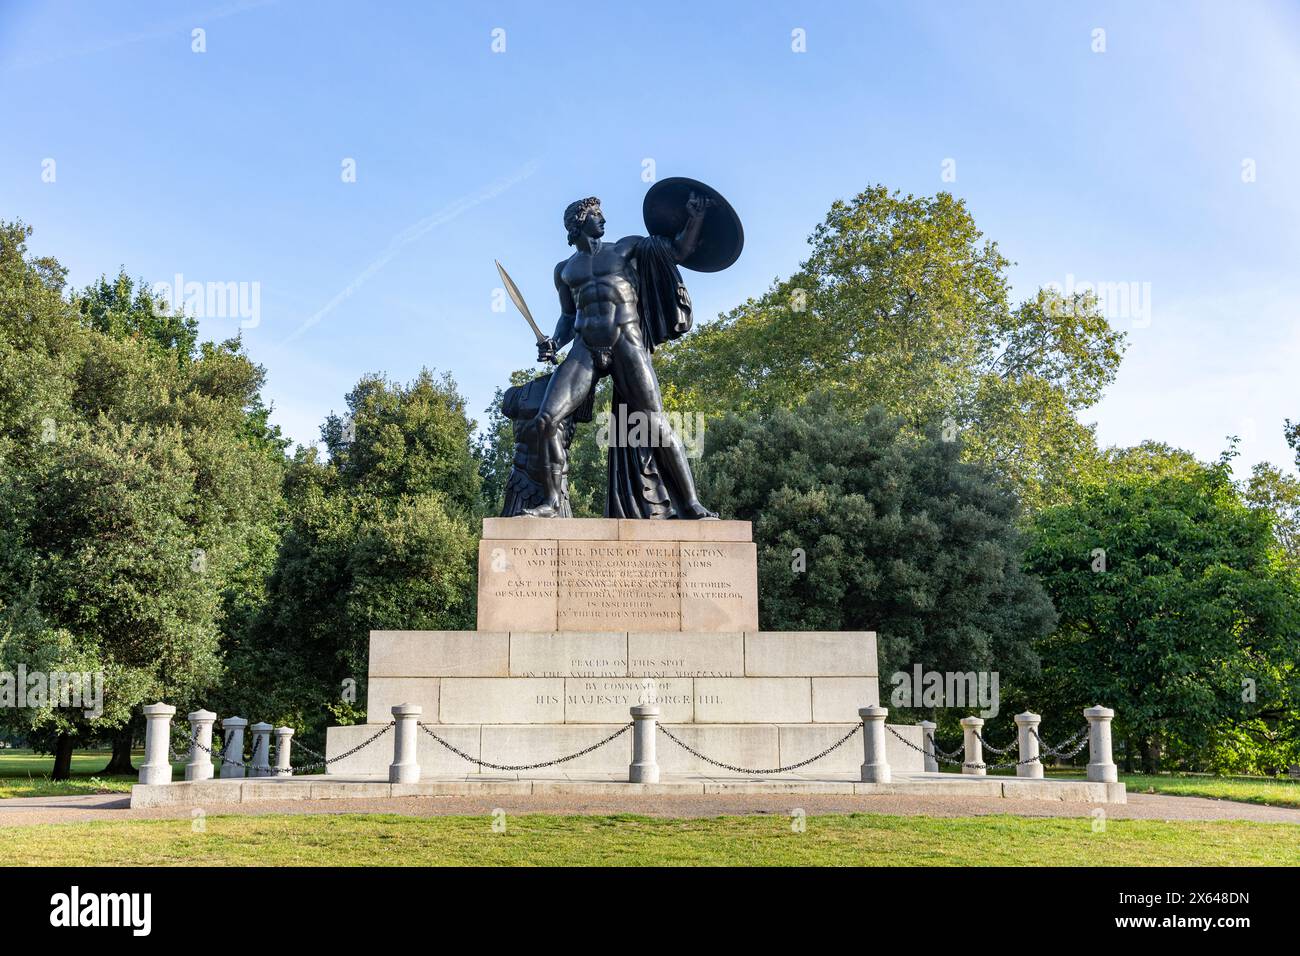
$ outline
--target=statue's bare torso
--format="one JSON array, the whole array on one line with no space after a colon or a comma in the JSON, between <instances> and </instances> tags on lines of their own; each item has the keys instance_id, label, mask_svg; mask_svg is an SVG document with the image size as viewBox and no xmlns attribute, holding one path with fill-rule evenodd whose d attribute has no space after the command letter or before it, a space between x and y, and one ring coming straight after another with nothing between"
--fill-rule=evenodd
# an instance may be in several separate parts
<instances>
[{"instance_id":1,"label":"statue's bare torso","mask_svg":"<svg viewBox=\"0 0 1300 956\"><path fill-rule=\"evenodd\" d=\"M610 244L602 244L592 253L581 249L556 267L557 287L561 293L562 312L566 304L564 292L568 293L575 317L573 331L590 348L612 347L622 326L638 321L637 300L638 277L636 271L635 250L640 237L631 236Z\"/></svg>"}]
</instances>

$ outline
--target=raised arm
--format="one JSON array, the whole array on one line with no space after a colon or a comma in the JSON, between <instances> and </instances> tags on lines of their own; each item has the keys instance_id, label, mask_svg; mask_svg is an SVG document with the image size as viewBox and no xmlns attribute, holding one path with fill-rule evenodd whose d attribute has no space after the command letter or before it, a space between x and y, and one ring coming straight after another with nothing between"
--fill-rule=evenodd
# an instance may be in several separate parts
<instances>
[{"instance_id":1,"label":"raised arm","mask_svg":"<svg viewBox=\"0 0 1300 956\"><path fill-rule=\"evenodd\" d=\"M706 211L713 202L706 197L691 193L686 204L688 216L687 221L672 243L673 254L677 262L681 262L688 258L697 248Z\"/></svg>"}]
</instances>

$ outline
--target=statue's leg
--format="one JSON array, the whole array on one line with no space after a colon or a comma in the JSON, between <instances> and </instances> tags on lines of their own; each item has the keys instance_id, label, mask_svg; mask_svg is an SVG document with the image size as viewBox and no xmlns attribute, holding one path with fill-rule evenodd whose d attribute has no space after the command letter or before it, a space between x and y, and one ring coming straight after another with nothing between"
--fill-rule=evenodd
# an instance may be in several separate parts
<instances>
[{"instance_id":1,"label":"statue's leg","mask_svg":"<svg viewBox=\"0 0 1300 956\"><path fill-rule=\"evenodd\" d=\"M580 339L574 343L567 356L552 375L537 416L525 426L526 431L535 434L541 465L542 478L546 496L538 506L522 510L522 514L537 517L555 517L562 511L563 479L567 462L567 455L564 445L563 424L587 396L593 384L595 375L591 353Z\"/></svg>"},{"instance_id":2,"label":"statue's leg","mask_svg":"<svg viewBox=\"0 0 1300 956\"><path fill-rule=\"evenodd\" d=\"M629 411L646 415L647 438L655 452L655 459L665 480L677 517L685 519L717 518L699 500L685 447L673 431L664 413L661 393L648 348L643 345L639 325L630 322L621 327L622 332L614 348L612 373L617 387L628 404Z\"/></svg>"}]
</instances>

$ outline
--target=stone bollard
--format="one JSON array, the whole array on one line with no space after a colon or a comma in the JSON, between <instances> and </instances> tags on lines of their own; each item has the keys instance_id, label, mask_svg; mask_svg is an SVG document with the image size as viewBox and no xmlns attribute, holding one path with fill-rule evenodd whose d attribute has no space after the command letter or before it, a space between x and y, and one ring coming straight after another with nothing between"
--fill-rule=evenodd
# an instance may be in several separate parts
<instances>
[{"instance_id":1,"label":"stone bollard","mask_svg":"<svg viewBox=\"0 0 1300 956\"><path fill-rule=\"evenodd\" d=\"M918 723L923 730L924 772L939 772L940 769L935 748L934 735L938 725L932 721L924 720Z\"/></svg>"},{"instance_id":2,"label":"stone bollard","mask_svg":"<svg viewBox=\"0 0 1300 956\"><path fill-rule=\"evenodd\" d=\"M221 757L220 778L241 778L245 776L245 768L243 754L245 728L249 725L247 719L240 717L229 717L221 721L224 738Z\"/></svg>"},{"instance_id":3,"label":"stone bollard","mask_svg":"<svg viewBox=\"0 0 1300 956\"><path fill-rule=\"evenodd\" d=\"M284 777L293 775L290 761L291 755L291 739L294 732L293 728L283 726L274 729L276 748L276 761L275 776Z\"/></svg>"},{"instance_id":4,"label":"stone bollard","mask_svg":"<svg viewBox=\"0 0 1300 956\"><path fill-rule=\"evenodd\" d=\"M142 708L146 718L145 759L139 770L139 783L146 785L171 783L172 769L169 756L171 720L176 711L174 706L159 702Z\"/></svg>"},{"instance_id":5,"label":"stone bollard","mask_svg":"<svg viewBox=\"0 0 1300 956\"><path fill-rule=\"evenodd\" d=\"M1041 716L1028 711L1017 715L1013 718L1017 727L1019 752L1018 763L1016 767L1016 776L1025 778L1042 779L1044 775L1043 765L1039 759L1040 747L1036 732L1041 722Z\"/></svg>"},{"instance_id":6,"label":"stone bollard","mask_svg":"<svg viewBox=\"0 0 1300 956\"><path fill-rule=\"evenodd\" d=\"M660 780L656 754L656 740L657 720L660 714L660 706L653 704L639 704L631 707L630 712L633 719L633 752L628 779L629 783L656 783Z\"/></svg>"},{"instance_id":7,"label":"stone bollard","mask_svg":"<svg viewBox=\"0 0 1300 956\"><path fill-rule=\"evenodd\" d=\"M270 745L270 735L274 728L270 723L260 722L249 727L252 734L252 761L250 776L255 777L265 777L270 775L269 751Z\"/></svg>"},{"instance_id":8,"label":"stone bollard","mask_svg":"<svg viewBox=\"0 0 1300 956\"><path fill-rule=\"evenodd\" d=\"M420 778L420 769L417 757L418 718L423 714L421 705L407 703L393 706L391 712L396 722L394 748L394 760L390 767L390 783L417 783Z\"/></svg>"},{"instance_id":9,"label":"stone bollard","mask_svg":"<svg viewBox=\"0 0 1300 956\"><path fill-rule=\"evenodd\" d=\"M864 761L860 769L860 781L872 783L889 783L891 779L891 771L886 752L885 727L885 719L888 713L888 709L878 706L867 706L858 710L863 726Z\"/></svg>"},{"instance_id":10,"label":"stone bollard","mask_svg":"<svg viewBox=\"0 0 1300 956\"><path fill-rule=\"evenodd\" d=\"M985 722L982 718L971 716L960 720L964 733L964 760L961 772L968 775L986 775L986 769L983 760L981 743L978 734Z\"/></svg>"},{"instance_id":11,"label":"stone bollard","mask_svg":"<svg viewBox=\"0 0 1300 956\"><path fill-rule=\"evenodd\" d=\"M199 710L188 714L191 733L191 743L188 762L185 767L184 779L188 781L200 781L212 779L214 773L211 754L212 748L212 732L216 714L205 710Z\"/></svg>"},{"instance_id":12,"label":"stone bollard","mask_svg":"<svg viewBox=\"0 0 1300 956\"><path fill-rule=\"evenodd\" d=\"M1118 769L1112 760L1112 745L1111 722L1114 716L1114 710L1100 706L1095 706L1084 710L1084 716L1089 720L1089 762L1087 768L1087 780L1093 782L1114 783L1118 781Z\"/></svg>"}]
</instances>

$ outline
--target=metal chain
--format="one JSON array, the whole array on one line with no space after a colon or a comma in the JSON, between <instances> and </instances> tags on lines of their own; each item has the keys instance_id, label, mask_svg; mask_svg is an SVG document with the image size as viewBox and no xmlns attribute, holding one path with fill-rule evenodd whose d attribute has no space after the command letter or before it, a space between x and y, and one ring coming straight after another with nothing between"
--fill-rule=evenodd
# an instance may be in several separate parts
<instances>
[{"instance_id":1,"label":"metal chain","mask_svg":"<svg viewBox=\"0 0 1300 956\"><path fill-rule=\"evenodd\" d=\"M321 769L346 758L369 746L395 728L395 721L390 721L377 732L359 744L342 753L327 759L306 747L301 748L322 757L319 761L301 766L292 768L292 772L299 773Z\"/></svg>"},{"instance_id":2,"label":"metal chain","mask_svg":"<svg viewBox=\"0 0 1300 956\"><path fill-rule=\"evenodd\" d=\"M944 751L936 744L938 743L932 733L929 737L929 741L935 755L950 758L956 758L963 753L964 747L960 746L952 751ZM915 749L921 749L916 747L908 741L904 741ZM900 737L899 739L905 739Z\"/></svg>"},{"instance_id":3,"label":"metal chain","mask_svg":"<svg viewBox=\"0 0 1300 956\"><path fill-rule=\"evenodd\" d=\"M290 767L286 769L270 764L262 776L275 777L305 773L324 768L356 753L373 743L393 729L395 722L391 721L379 731L358 745L330 759L299 743L295 747L321 759L312 763ZM220 752L206 746L199 742L195 736L190 739L191 745L218 760L222 765L234 767L242 771L254 769L244 762L231 760L224 755L231 739L226 735ZM174 747L169 747L173 762L178 762L189 758L176 755Z\"/></svg>"},{"instance_id":4,"label":"metal chain","mask_svg":"<svg viewBox=\"0 0 1300 956\"><path fill-rule=\"evenodd\" d=\"M1009 745L1005 748L998 748L990 744L981 735L978 731L974 734L980 742L983 748L995 754L1001 755L1010 753L1014 750L1018 750L1018 743Z\"/></svg>"},{"instance_id":5,"label":"metal chain","mask_svg":"<svg viewBox=\"0 0 1300 956\"><path fill-rule=\"evenodd\" d=\"M192 746L219 760L222 765L244 769L247 765L242 761L232 761L225 756L225 751L230 742L230 738L226 736L220 753L203 745L194 736L190 742ZM293 773L292 768L288 771L282 771L274 767L269 767L273 775L279 775L283 773Z\"/></svg>"},{"instance_id":6,"label":"metal chain","mask_svg":"<svg viewBox=\"0 0 1300 956\"><path fill-rule=\"evenodd\" d=\"M432 731L426 723L420 723L418 727L449 751L476 765L502 771L516 771L543 768L566 762L587 754L609 743L632 728L634 722L629 722L609 736L600 741L573 754L540 763L520 765L504 765L492 763L473 757L457 748Z\"/></svg>"},{"instance_id":7,"label":"metal chain","mask_svg":"<svg viewBox=\"0 0 1300 956\"><path fill-rule=\"evenodd\" d=\"M1054 747L1048 746L1041 739L1035 730L1030 730L1042 745L1040 754L1033 757L1017 761L1009 761L986 766L986 769L1002 769L1040 762L1044 752L1047 756L1059 759L1070 759L1079 753L1088 743L1088 727L1085 728ZM1070 747L1075 740L1078 740L1067 753L1065 748Z\"/></svg>"},{"instance_id":8,"label":"metal chain","mask_svg":"<svg viewBox=\"0 0 1300 956\"><path fill-rule=\"evenodd\" d=\"M1039 762L1043 755L1068 759L1078 754L1087 743L1088 727L1052 748L1040 739L1036 731L1032 731L1042 746L1042 752L1037 756L1016 761L1009 761L990 765L981 763L966 763L940 751L935 744L933 736L928 737L935 752L930 753L905 738L889 725L885 728L907 746L941 763L973 769L1004 769ZM1066 747L1074 744L1073 749L1064 753ZM993 752L1005 752L1011 750L998 751L994 748L988 747ZM1073 744L1082 735L1083 739Z\"/></svg>"},{"instance_id":9,"label":"metal chain","mask_svg":"<svg viewBox=\"0 0 1300 956\"><path fill-rule=\"evenodd\" d=\"M324 755L314 750L299 742L294 743L294 749L304 751L311 756L315 757L322 760L329 759Z\"/></svg>"},{"instance_id":10,"label":"metal chain","mask_svg":"<svg viewBox=\"0 0 1300 956\"><path fill-rule=\"evenodd\" d=\"M932 735L927 736L933 748L933 753L927 752L924 748L908 740L890 725L886 724L886 729L907 746L919 752L928 757L932 757L938 762L944 763L956 766L963 765L960 760L952 759L957 752L955 751L950 755L939 750Z\"/></svg>"},{"instance_id":11,"label":"metal chain","mask_svg":"<svg viewBox=\"0 0 1300 956\"><path fill-rule=\"evenodd\" d=\"M1078 732L1054 747L1047 745L1039 735L1036 729L1031 728L1031 732L1041 745L1043 753L1058 759L1071 759L1087 746L1090 727L1086 726ZM1072 748L1066 753L1066 747Z\"/></svg>"},{"instance_id":12,"label":"metal chain","mask_svg":"<svg viewBox=\"0 0 1300 956\"><path fill-rule=\"evenodd\" d=\"M1041 746L1040 754L1031 758L994 764L968 763L954 759L964 748L950 752L940 750L933 735L926 735L932 750L928 751L902 736L895 728L886 724L886 729L908 747L942 763L972 769L1003 769L1041 761L1043 755L1058 759L1073 759L1088 743L1089 726L1054 746L1048 745L1033 727L1029 729ZM495 764L469 755L433 732L427 724L418 723L422 730L449 751L476 765L502 771L521 771L558 765L588 754L611 742L632 728L634 722L629 722L607 737L573 754L534 764L514 765ZM863 728L858 723L844 736L816 755L799 762L776 768L745 768L712 759L688 745L657 722L657 727L672 741L694 756L714 766L741 774L768 775L793 771L813 763L840 747ZM397 722L391 721L377 732L356 746L330 759L300 743L298 748L319 759L314 763L283 769L273 766L268 768L268 776L302 773L324 768L355 754L369 746L393 729ZM232 739L227 735L219 752L202 744L193 736L190 745L217 759L224 765L245 769L245 762L229 760L224 754ZM994 748L976 731L976 737L983 747L996 754L1006 754L1014 748ZM173 763L188 759L177 755L169 741L169 748Z\"/></svg>"},{"instance_id":13,"label":"metal chain","mask_svg":"<svg viewBox=\"0 0 1300 956\"><path fill-rule=\"evenodd\" d=\"M767 775L792 771L817 761L842 745L862 729L860 722L846 735L821 752L805 760L782 767L767 769L744 768L713 760L691 747L671 733L661 724L657 724L658 728L671 740L689 753L714 766L742 774Z\"/></svg>"},{"instance_id":14,"label":"metal chain","mask_svg":"<svg viewBox=\"0 0 1300 956\"><path fill-rule=\"evenodd\" d=\"M1041 756L1036 756L1016 761L1010 761L989 765L971 765L974 766L983 766L987 769L1003 769L1041 762Z\"/></svg>"}]
</instances>

